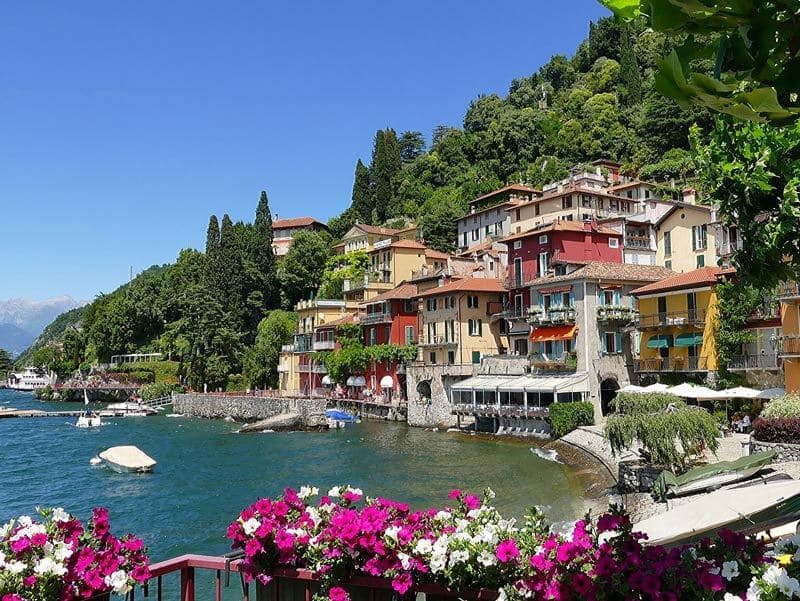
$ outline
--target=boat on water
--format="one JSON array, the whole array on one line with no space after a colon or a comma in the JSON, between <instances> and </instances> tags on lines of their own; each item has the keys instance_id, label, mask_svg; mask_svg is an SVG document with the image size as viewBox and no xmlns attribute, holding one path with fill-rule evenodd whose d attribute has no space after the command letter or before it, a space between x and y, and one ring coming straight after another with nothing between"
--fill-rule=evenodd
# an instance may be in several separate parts
<instances>
[{"instance_id":1,"label":"boat on water","mask_svg":"<svg viewBox=\"0 0 800 601\"><path fill-rule=\"evenodd\" d=\"M104 410L100 411L100 416L105 417L143 417L157 414L159 412L156 409L145 404L136 402L122 402L118 403L111 403Z\"/></svg>"},{"instance_id":2,"label":"boat on water","mask_svg":"<svg viewBox=\"0 0 800 601\"><path fill-rule=\"evenodd\" d=\"M50 379L47 374L33 367L26 367L23 371L9 374L6 383L8 388L22 392L32 392L38 389L42 389L50 384Z\"/></svg>"},{"instance_id":3,"label":"boat on water","mask_svg":"<svg viewBox=\"0 0 800 601\"><path fill-rule=\"evenodd\" d=\"M653 491L654 497L662 501L667 498L687 495L709 490L714 490L722 486L751 478L764 468L771 464L777 454L775 451L766 451L745 456L733 461L726 461L714 463L693 469L680 476L675 476L671 471L663 471L656 480Z\"/></svg>"},{"instance_id":4,"label":"boat on water","mask_svg":"<svg viewBox=\"0 0 800 601\"><path fill-rule=\"evenodd\" d=\"M155 460L146 454L137 447L132 445L111 447L98 454L99 459L106 465L116 472L123 473L142 473L151 472L157 463Z\"/></svg>"},{"instance_id":5,"label":"boat on water","mask_svg":"<svg viewBox=\"0 0 800 601\"><path fill-rule=\"evenodd\" d=\"M646 545L666 545L670 546L694 542L712 534L720 529L724 528L748 534L766 531L796 520L800 511L800 480L791 480L716 491L703 496L697 500L634 524L633 531L647 534Z\"/></svg>"},{"instance_id":6,"label":"boat on water","mask_svg":"<svg viewBox=\"0 0 800 601\"><path fill-rule=\"evenodd\" d=\"M75 426L80 428L101 427L101 418L99 414L92 412L87 411L78 417Z\"/></svg>"},{"instance_id":7,"label":"boat on water","mask_svg":"<svg viewBox=\"0 0 800 601\"><path fill-rule=\"evenodd\" d=\"M344 428L347 423L355 423L358 421L357 417L345 411L337 409L328 409L325 413L329 428L335 429Z\"/></svg>"}]
</instances>

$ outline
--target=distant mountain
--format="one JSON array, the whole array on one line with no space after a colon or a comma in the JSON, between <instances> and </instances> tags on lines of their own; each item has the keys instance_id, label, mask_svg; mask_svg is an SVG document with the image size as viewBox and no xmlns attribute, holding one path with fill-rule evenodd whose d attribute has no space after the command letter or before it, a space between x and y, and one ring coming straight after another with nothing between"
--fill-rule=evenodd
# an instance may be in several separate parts
<instances>
[{"instance_id":1,"label":"distant mountain","mask_svg":"<svg viewBox=\"0 0 800 601\"><path fill-rule=\"evenodd\" d=\"M10 351L14 354L20 353L30 346L33 342L54 319L66 311L82 306L84 302L77 301L69 296L59 296L39 301L23 298L18 298L0 301L0 347Z\"/></svg>"}]
</instances>

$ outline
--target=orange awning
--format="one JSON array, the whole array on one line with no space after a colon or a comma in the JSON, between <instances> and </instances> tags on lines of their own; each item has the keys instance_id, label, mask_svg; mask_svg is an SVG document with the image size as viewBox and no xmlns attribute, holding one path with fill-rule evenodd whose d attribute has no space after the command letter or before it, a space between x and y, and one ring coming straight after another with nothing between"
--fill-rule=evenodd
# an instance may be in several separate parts
<instances>
[{"instance_id":1,"label":"orange awning","mask_svg":"<svg viewBox=\"0 0 800 601\"><path fill-rule=\"evenodd\" d=\"M529 340L533 342L557 341L566 340L570 340L574 338L576 333L577 327L574 325L564 325L560 326L540 327L533 329L530 335Z\"/></svg>"}]
</instances>

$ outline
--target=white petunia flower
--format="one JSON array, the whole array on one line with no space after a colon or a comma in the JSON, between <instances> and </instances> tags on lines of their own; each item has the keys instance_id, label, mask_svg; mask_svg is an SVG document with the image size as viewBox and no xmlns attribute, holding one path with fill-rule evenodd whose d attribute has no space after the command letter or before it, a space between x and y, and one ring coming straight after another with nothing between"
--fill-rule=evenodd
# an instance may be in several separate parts
<instances>
[{"instance_id":1,"label":"white petunia flower","mask_svg":"<svg viewBox=\"0 0 800 601\"><path fill-rule=\"evenodd\" d=\"M301 485L298 495L299 498L304 500L311 497L318 495L319 491L318 487L302 486Z\"/></svg>"},{"instance_id":2,"label":"white petunia flower","mask_svg":"<svg viewBox=\"0 0 800 601\"><path fill-rule=\"evenodd\" d=\"M363 496L363 490L359 488L355 488L348 485L346 489L346 493L347 492L353 493L360 496Z\"/></svg>"},{"instance_id":3,"label":"white petunia flower","mask_svg":"<svg viewBox=\"0 0 800 601\"><path fill-rule=\"evenodd\" d=\"M602 533L598 536L598 545L601 545L610 541L621 534L619 531L611 530L610 531L606 531Z\"/></svg>"},{"instance_id":4,"label":"white petunia flower","mask_svg":"<svg viewBox=\"0 0 800 601\"><path fill-rule=\"evenodd\" d=\"M33 524L31 517L26 515L22 516L20 516L17 520L18 525L22 527L29 527Z\"/></svg>"},{"instance_id":5,"label":"white petunia flower","mask_svg":"<svg viewBox=\"0 0 800 601\"><path fill-rule=\"evenodd\" d=\"M63 576L67 571L66 567L61 563L57 562L49 557L44 557L38 561L34 567L34 572L39 575L53 574L59 576Z\"/></svg>"},{"instance_id":6,"label":"white petunia flower","mask_svg":"<svg viewBox=\"0 0 800 601\"><path fill-rule=\"evenodd\" d=\"M52 517L53 521L58 522L67 522L71 520L70 514L66 512L62 507L58 507L53 510Z\"/></svg>"},{"instance_id":7,"label":"white petunia flower","mask_svg":"<svg viewBox=\"0 0 800 601\"><path fill-rule=\"evenodd\" d=\"M454 550L451 554L449 563L451 567L456 565L460 563L467 562L470 556L469 551L465 550Z\"/></svg>"},{"instance_id":8,"label":"white petunia flower","mask_svg":"<svg viewBox=\"0 0 800 601\"><path fill-rule=\"evenodd\" d=\"M128 576L126 572L122 570L117 570L110 575L105 577L104 581L106 585L111 587L114 593L120 595L125 594L131 590L131 587L128 580Z\"/></svg>"},{"instance_id":9,"label":"white petunia flower","mask_svg":"<svg viewBox=\"0 0 800 601\"><path fill-rule=\"evenodd\" d=\"M385 536L396 543L398 542L398 534L401 528L397 526L389 526L385 531Z\"/></svg>"},{"instance_id":10,"label":"white petunia flower","mask_svg":"<svg viewBox=\"0 0 800 601\"><path fill-rule=\"evenodd\" d=\"M764 581L771 585L775 586L781 593L790 598L800 592L800 583L797 579L790 577L784 568L772 564L766 571L763 576Z\"/></svg>"},{"instance_id":11,"label":"white petunia flower","mask_svg":"<svg viewBox=\"0 0 800 601\"><path fill-rule=\"evenodd\" d=\"M423 538L418 541L415 546L414 552L419 555L426 555L432 552L433 546L430 540Z\"/></svg>"},{"instance_id":12,"label":"white petunia flower","mask_svg":"<svg viewBox=\"0 0 800 601\"><path fill-rule=\"evenodd\" d=\"M730 581L739 576L739 566L738 561L732 560L723 562L721 574L726 580Z\"/></svg>"},{"instance_id":13,"label":"white petunia flower","mask_svg":"<svg viewBox=\"0 0 800 601\"><path fill-rule=\"evenodd\" d=\"M411 565L410 560L410 556L404 553L401 552L397 554L398 559L399 559L404 570L408 570L409 569Z\"/></svg>"},{"instance_id":14,"label":"white petunia flower","mask_svg":"<svg viewBox=\"0 0 800 601\"><path fill-rule=\"evenodd\" d=\"M55 559L59 561L63 561L67 559L72 556L73 552L72 548L60 541L54 548L53 553Z\"/></svg>"},{"instance_id":15,"label":"white petunia flower","mask_svg":"<svg viewBox=\"0 0 800 601\"><path fill-rule=\"evenodd\" d=\"M23 572L27 567L25 563L20 561L16 561L7 562L5 565L6 570L12 574L19 574Z\"/></svg>"},{"instance_id":16,"label":"white petunia flower","mask_svg":"<svg viewBox=\"0 0 800 601\"><path fill-rule=\"evenodd\" d=\"M242 523L242 527L245 534L249 536L255 533L261 525L261 523L258 519L254 518L250 518Z\"/></svg>"},{"instance_id":17,"label":"white petunia flower","mask_svg":"<svg viewBox=\"0 0 800 601\"><path fill-rule=\"evenodd\" d=\"M445 510L441 510L433 517L438 520L446 520L450 518L451 516L450 512L444 511Z\"/></svg>"},{"instance_id":18,"label":"white petunia flower","mask_svg":"<svg viewBox=\"0 0 800 601\"><path fill-rule=\"evenodd\" d=\"M730 593L725 593L724 598L723 596L723 601L743 601L741 597L737 596Z\"/></svg>"},{"instance_id":19,"label":"white petunia flower","mask_svg":"<svg viewBox=\"0 0 800 601\"><path fill-rule=\"evenodd\" d=\"M6 538L11 531L11 530L13 526L13 521L9 521L9 522L4 524L0 529L0 540Z\"/></svg>"},{"instance_id":20,"label":"white petunia flower","mask_svg":"<svg viewBox=\"0 0 800 601\"><path fill-rule=\"evenodd\" d=\"M746 597L747 601L760 601L761 597L761 589L759 584L757 578L754 577L751 581L749 586L746 592Z\"/></svg>"},{"instance_id":21,"label":"white petunia flower","mask_svg":"<svg viewBox=\"0 0 800 601\"><path fill-rule=\"evenodd\" d=\"M443 571L446 565L446 559L444 554L433 554L431 557L429 567L430 565L431 572L435 574L441 571Z\"/></svg>"},{"instance_id":22,"label":"white petunia flower","mask_svg":"<svg viewBox=\"0 0 800 601\"><path fill-rule=\"evenodd\" d=\"M340 487L333 487L328 491L327 496L328 496L332 498L336 498L340 496Z\"/></svg>"},{"instance_id":23,"label":"white petunia flower","mask_svg":"<svg viewBox=\"0 0 800 601\"><path fill-rule=\"evenodd\" d=\"M477 559L480 564L486 567L489 567L495 565L497 560L494 554L484 549L480 554Z\"/></svg>"}]
</instances>

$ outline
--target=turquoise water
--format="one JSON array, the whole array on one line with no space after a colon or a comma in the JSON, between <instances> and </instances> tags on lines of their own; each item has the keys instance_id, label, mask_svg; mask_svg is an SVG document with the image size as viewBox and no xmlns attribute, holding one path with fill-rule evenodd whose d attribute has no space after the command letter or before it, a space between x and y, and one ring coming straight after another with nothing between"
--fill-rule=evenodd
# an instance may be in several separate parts
<instances>
[{"instance_id":1,"label":"turquoise water","mask_svg":"<svg viewBox=\"0 0 800 601\"><path fill-rule=\"evenodd\" d=\"M0 419L0 520L31 511L37 506L59 505L85 519L93 506L104 505L110 509L112 528L118 534L131 530L145 540L154 559L163 559L183 553L223 553L229 550L224 531L237 512L260 497L279 494L284 487L311 484L326 490L330 485L348 483L362 488L367 494L393 497L419 507L444 504L450 488L478 491L489 485L497 492L496 506L518 517L532 504L549 506L548 513L555 521L577 517L582 508L578 483L568 467L535 456L526 442L482 439L457 433L428 432L396 423L368 422L325 433L235 434L236 425L228 422L158 416L146 418L106 418L101 429L75 429L73 418ZM153 474L122 475L88 462L105 447L133 443L159 462ZM42 409L80 409L80 405L38 402L30 395L0 389L0 406Z\"/></svg>"}]
</instances>

